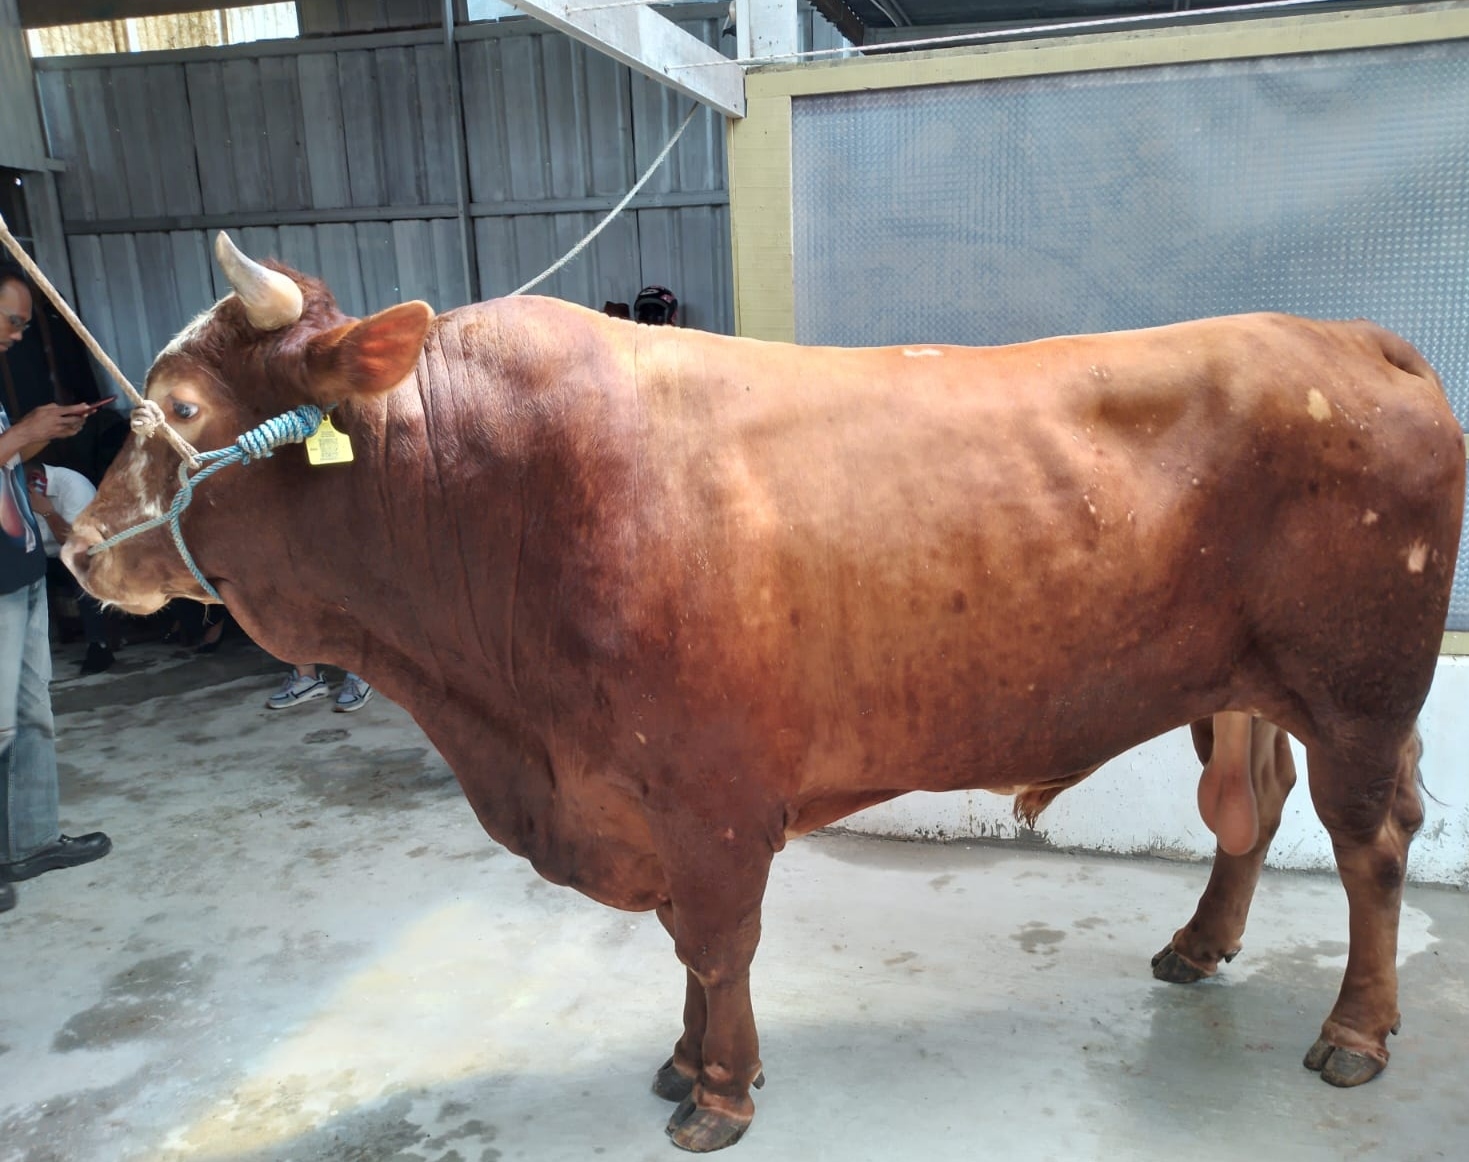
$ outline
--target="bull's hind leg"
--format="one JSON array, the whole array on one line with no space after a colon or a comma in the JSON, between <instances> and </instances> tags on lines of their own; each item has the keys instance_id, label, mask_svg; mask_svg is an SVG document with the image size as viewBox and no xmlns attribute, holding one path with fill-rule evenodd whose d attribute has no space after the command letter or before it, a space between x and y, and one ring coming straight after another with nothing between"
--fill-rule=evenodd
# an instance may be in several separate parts
<instances>
[{"instance_id":1,"label":"bull's hind leg","mask_svg":"<svg viewBox=\"0 0 1469 1162\"><path fill-rule=\"evenodd\" d=\"M1253 790L1257 825L1254 844L1241 854L1230 854L1218 846L1209 881L1189 922L1174 934L1169 944L1152 959L1153 976L1172 983L1192 983L1216 973L1220 961L1231 961L1240 949L1248 913L1268 850L1279 826L1285 801L1297 778L1287 733L1265 720L1232 713L1192 724L1194 746L1206 769L1222 763L1249 763L1249 782ZM1220 719L1223 728L1215 732Z\"/></svg>"},{"instance_id":2,"label":"bull's hind leg","mask_svg":"<svg viewBox=\"0 0 1469 1162\"><path fill-rule=\"evenodd\" d=\"M1415 731L1385 746L1369 744L1340 749L1324 745L1308 748L1308 776L1314 805L1330 836L1349 905L1349 955L1339 997L1303 1063L1335 1086L1355 1086L1370 1080L1385 1068L1389 1057L1385 1039L1399 1024L1396 959L1398 930L1409 846L1424 817L1418 786L1419 739Z\"/></svg>"}]
</instances>

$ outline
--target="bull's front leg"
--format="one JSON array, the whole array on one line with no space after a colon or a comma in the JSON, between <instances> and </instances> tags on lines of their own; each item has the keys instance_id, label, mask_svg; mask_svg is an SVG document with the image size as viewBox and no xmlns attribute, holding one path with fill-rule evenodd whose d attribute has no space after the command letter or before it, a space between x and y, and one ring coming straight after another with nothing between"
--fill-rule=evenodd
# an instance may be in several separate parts
<instances>
[{"instance_id":1,"label":"bull's front leg","mask_svg":"<svg viewBox=\"0 0 1469 1162\"><path fill-rule=\"evenodd\" d=\"M1206 767L1206 780L1224 784L1247 777L1253 793L1257 829L1251 848L1235 855L1218 846L1209 881L1190 920L1151 961L1155 978L1173 983L1192 983L1216 973L1220 961L1231 961L1240 949L1248 914L1270 845L1280 824L1284 803L1297 778L1287 733L1266 720L1237 713L1224 713L1192 725L1195 748Z\"/></svg>"},{"instance_id":2,"label":"bull's front leg","mask_svg":"<svg viewBox=\"0 0 1469 1162\"><path fill-rule=\"evenodd\" d=\"M684 1015L684 1031L669 1061L660 1070L653 1087L660 1096L682 1099L668 1122L667 1132L677 1146L695 1152L710 1152L736 1143L747 1130L755 1112L750 1090L763 1082L758 1041L749 988L749 972L760 937L760 909L773 851L764 829L729 827L708 837L678 836L666 861L671 900L659 910L660 919L671 932L678 957L688 971L688 987Z\"/></svg>"},{"instance_id":3,"label":"bull's front leg","mask_svg":"<svg viewBox=\"0 0 1469 1162\"><path fill-rule=\"evenodd\" d=\"M652 1090L658 1096L677 1105L690 1096L702 1065L702 1045L707 1016L704 988L691 970L686 970L686 994L683 1019L684 1028L671 1056L655 1074ZM675 935L672 904L665 903L657 909L658 918L671 938Z\"/></svg>"},{"instance_id":4,"label":"bull's front leg","mask_svg":"<svg viewBox=\"0 0 1469 1162\"><path fill-rule=\"evenodd\" d=\"M702 1047L707 1017L707 1007L704 987L692 971L686 970L686 995L684 1013L684 1031L668 1060L657 1071L652 1087L653 1094L678 1105L690 1097L702 1065ZM658 917L672 938L674 934L672 906L666 904L658 908ZM757 1075L752 1085L758 1090L764 1086L764 1072Z\"/></svg>"}]
</instances>

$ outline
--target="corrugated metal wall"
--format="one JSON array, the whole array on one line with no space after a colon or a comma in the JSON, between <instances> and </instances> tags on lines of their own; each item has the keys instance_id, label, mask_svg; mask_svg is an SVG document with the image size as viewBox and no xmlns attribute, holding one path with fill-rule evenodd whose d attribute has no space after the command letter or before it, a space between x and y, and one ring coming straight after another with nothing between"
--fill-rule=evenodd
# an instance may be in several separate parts
<instances>
[{"instance_id":1,"label":"corrugated metal wall","mask_svg":"<svg viewBox=\"0 0 1469 1162\"><path fill-rule=\"evenodd\" d=\"M128 56L57 58L35 62L52 154L70 162L60 188L80 312L130 377L141 378L156 350L222 291L208 249L214 229L230 228L251 255L271 255L327 279L347 312L361 315L406 298L423 297L442 310L468 301L457 201L455 120L442 30L428 30ZM688 101L579 44L528 20L458 29L468 199L481 298L506 293L546 268L591 229L661 149L688 109ZM606 299L629 301L647 282L671 286L683 301L685 325L729 332L733 319L722 120L705 109L638 200L576 262L537 289L599 308ZM693 8L680 24L709 43L717 44L725 6Z\"/></svg>"}]
</instances>

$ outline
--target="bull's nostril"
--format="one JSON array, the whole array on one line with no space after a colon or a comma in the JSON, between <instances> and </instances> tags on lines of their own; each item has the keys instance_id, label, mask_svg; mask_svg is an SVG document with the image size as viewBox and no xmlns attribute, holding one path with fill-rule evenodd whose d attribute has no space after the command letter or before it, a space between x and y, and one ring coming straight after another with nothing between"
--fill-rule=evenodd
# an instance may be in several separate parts
<instances>
[{"instance_id":1,"label":"bull's nostril","mask_svg":"<svg viewBox=\"0 0 1469 1162\"><path fill-rule=\"evenodd\" d=\"M72 534L63 545L61 555L63 562L73 575L80 579L85 577L91 562L88 550L91 546L100 543L100 537L92 533L74 529Z\"/></svg>"}]
</instances>

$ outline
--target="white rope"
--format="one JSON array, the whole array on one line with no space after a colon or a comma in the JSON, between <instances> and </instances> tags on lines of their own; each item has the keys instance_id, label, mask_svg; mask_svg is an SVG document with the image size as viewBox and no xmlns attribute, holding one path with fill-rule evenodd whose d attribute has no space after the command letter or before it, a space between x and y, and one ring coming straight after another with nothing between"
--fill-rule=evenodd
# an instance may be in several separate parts
<instances>
[{"instance_id":1,"label":"white rope","mask_svg":"<svg viewBox=\"0 0 1469 1162\"><path fill-rule=\"evenodd\" d=\"M861 45L775 54L770 56L667 65L669 72L708 67L731 63L744 67L828 56L857 55L879 55L896 50L938 46L952 46L976 42L1010 40L1036 35L1171 21L1184 17L1210 17L1240 14L1256 14L1273 10L1319 6L1332 0L1268 0L1264 3L1191 9L1126 16L1108 17L979 31L904 41L879 41Z\"/></svg>"},{"instance_id":2,"label":"white rope","mask_svg":"<svg viewBox=\"0 0 1469 1162\"><path fill-rule=\"evenodd\" d=\"M647 182L673 149L699 109L699 105L695 103L681 125L649 167L617 205L613 207L602 221L574 247L556 263L542 273L513 292L510 297L521 295L562 269L587 247L622 211Z\"/></svg>"}]
</instances>

